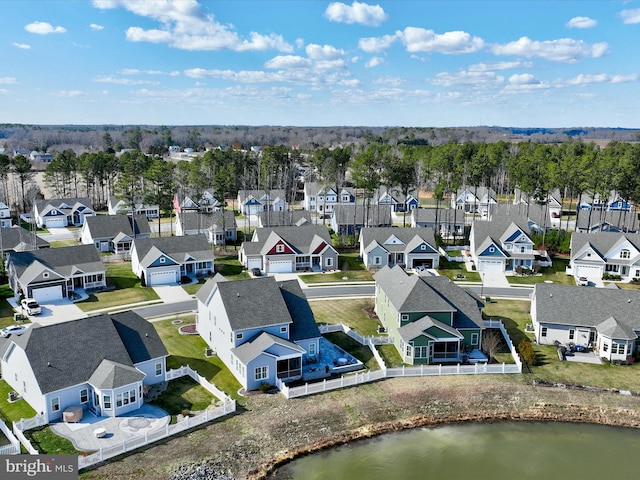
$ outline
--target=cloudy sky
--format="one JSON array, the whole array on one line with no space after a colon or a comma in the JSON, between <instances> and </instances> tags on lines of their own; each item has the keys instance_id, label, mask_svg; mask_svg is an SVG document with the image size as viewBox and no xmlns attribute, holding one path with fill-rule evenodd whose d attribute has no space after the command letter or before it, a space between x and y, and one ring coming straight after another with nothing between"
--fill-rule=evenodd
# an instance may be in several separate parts
<instances>
[{"instance_id":1,"label":"cloudy sky","mask_svg":"<svg viewBox=\"0 0 640 480\"><path fill-rule=\"evenodd\" d=\"M313 0L72 0L1 0L0 5L0 123L63 124L138 124L171 125L216 124L322 126L406 126L429 127L492 125L530 127L640 127L640 53L640 1L509 0L336 2Z\"/></svg>"}]
</instances>

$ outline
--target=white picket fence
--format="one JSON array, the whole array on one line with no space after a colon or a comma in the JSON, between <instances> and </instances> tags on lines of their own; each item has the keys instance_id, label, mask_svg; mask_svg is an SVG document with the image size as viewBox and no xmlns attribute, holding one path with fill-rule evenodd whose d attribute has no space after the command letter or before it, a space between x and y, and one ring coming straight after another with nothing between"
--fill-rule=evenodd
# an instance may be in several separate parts
<instances>
[{"instance_id":1,"label":"white picket fence","mask_svg":"<svg viewBox=\"0 0 640 480\"><path fill-rule=\"evenodd\" d=\"M393 336L365 336L361 335L346 325L342 324L326 324L324 325L319 325L319 329L321 334L341 332L352 338L362 345L366 345L369 341L376 345L393 344Z\"/></svg>"},{"instance_id":2,"label":"white picket fence","mask_svg":"<svg viewBox=\"0 0 640 480\"><path fill-rule=\"evenodd\" d=\"M343 324L320 326L321 333L342 331L362 344L368 346L380 366L380 370L377 370L347 374L335 379L325 380L296 387L289 387L277 378L276 385L286 398L292 398L315 394L387 378L417 376L464 375L489 374L514 374L522 372L522 363L516 350L512 343L502 322L494 320L485 321L485 328L499 328L505 339L514 359L514 364L501 363L497 364L478 363L470 365L453 364L449 365L423 365L411 367L388 368L377 350L375 340L388 337L364 337L358 334ZM393 343L387 340L383 343Z\"/></svg>"},{"instance_id":3,"label":"white picket fence","mask_svg":"<svg viewBox=\"0 0 640 480\"><path fill-rule=\"evenodd\" d=\"M0 430L9 441L9 445L3 445L0 449L0 455L15 455L20 453L20 442L4 422L0 419Z\"/></svg>"},{"instance_id":4,"label":"white picket fence","mask_svg":"<svg viewBox=\"0 0 640 480\"><path fill-rule=\"evenodd\" d=\"M12 427L12 431L14 435L30 454L35 455L40 453L34 448L26 437L23 432L30 429L37 428L48 424L47 420L45 416L38 413L37 415L28 419L21 418L19 422L13 422Z\"/></svg>"},{"instance_id":5,"label":"white picket fence","mask_svg":"<svg viewBox=\"0 0 640 480\"><path fill-rule=\"evenodd\" d=\"M185 376L189 376L216 397L222 401L231 401L231 398L224 392L219 389L205 378L200 375L188 365L186 365L166 372L165 377L167 381Z\"/></svg>"}]
</instances>

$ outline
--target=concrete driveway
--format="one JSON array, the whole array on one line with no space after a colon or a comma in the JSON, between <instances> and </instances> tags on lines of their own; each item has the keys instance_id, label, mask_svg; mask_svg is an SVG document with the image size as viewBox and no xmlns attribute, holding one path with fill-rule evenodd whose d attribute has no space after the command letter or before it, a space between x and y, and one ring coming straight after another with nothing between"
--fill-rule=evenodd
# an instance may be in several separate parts
<instances>
[{"instance_id":1,"label":"concrete driveway","mask_svg":"<svg viewBox=\"0 0 640 480\"><path fill-rule=\"evenodd\" d=\"M29 316L29 320L40 325L49 325L77 319L87 317L87 314L81 310L73 303L67 299L61 299L42 304L41 305L42 314ZM15 311L21 313L21 309L14 299L7 299Z\"/></svg>"},{"instance_id":2,"label":"concrete driveway","mask_svg":"<svg viewBox=\"0 0 640 480\"><path fill-rule=\"evenodd\" d=\"M480 272L481 280L482 278L483 287L494 288L509 288L510 285L506 278L505 274L502 272Z\"/></svg>"}]
</instances>

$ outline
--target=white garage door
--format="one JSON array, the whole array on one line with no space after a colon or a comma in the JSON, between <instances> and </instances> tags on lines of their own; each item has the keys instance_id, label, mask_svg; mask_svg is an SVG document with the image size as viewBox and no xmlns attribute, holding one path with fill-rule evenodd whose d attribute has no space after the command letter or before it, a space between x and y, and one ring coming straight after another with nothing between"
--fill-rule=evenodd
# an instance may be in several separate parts
<instances>
[{"instance_id":1,"label":"white garage door","mask_svg":"<svg viewBox=\"0 0 640 480\"><path fill-rule=\"evenodd\" d=\"M260 258L249 258L247 264L249 270L256 268L262 269L262 262Z\"/></svg>"},{"instance_id":2,"label":"white garage door","mask_svg":"<svg viewBox=\"0 0 640 480\"><path fill-rule=\"evenodd\" d=\"M481 261L480 264L480 271L489 272L499 272L503 271L503 263L499 261Z\"/></svg>"},{"instance_id":3,"label":"white garage door","mask_svg":"<svg viewBox=\"0 0 640 480\"><path fill-rule=\"evenodd\" d=\"M289 273L293 271L292 264L290 260L283 261L279 260L277 261L270 261L268 265L268 273Z\"/></svg>"},{"instance_id":4,"label":"white garage door","mask_svg":"<svg viewBox=\"0 0 640 480\"><path fill-rule=\"evenodd\" d=\"M65 218L62 216L58 217L53 217L45 218L45 224L46 228L60 228L65 226L64 221L65 223Z\"/></svg>"},{"instance_id":5,"label":"white garage door","mask_svg":"<svg viewBox=\"0 0 640 480\"><path fill-rule=\"evenodd\" d=\"M34 289L32 291L32 295L35 300L39 303L45 303L63 298L62 288L61 284L56 286L46 287Z\"/></svg>"},{"instance_id":6,"label":"white garage door","mask_svg":"<svg viewBox=\"0 0 640 480\"><path fill-rule=\"evenodd\" d=\"M176 272L172 270L167 271L162 271L150 272L148 276L147 282L147 286L172 284L177 282Z\"/></svg>"},{"instance_id":7,"label":"white garage door","mask_svg":"<svg viewBox=\"0 0 640 480\"><path fill-rule=\"evenodd\" d=\"M584 277L597 278L601 277L601 268L597 266L589 265L576 265L575 269L574 276L579 277Z\"/></svg>"}]
</instances>

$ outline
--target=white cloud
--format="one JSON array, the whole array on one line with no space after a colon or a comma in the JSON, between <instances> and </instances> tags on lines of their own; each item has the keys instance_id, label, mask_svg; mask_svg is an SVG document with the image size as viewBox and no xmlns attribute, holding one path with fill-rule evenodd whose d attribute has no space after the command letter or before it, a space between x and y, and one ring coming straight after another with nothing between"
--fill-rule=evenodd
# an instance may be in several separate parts
<instances>
[{"instance_id":1,"label":"white cloud","mask_svg":"<svg viewBox=\"0 0 640 480\"><path fill-rule=\"evenodd\" d=\"M260 51L272 49L284 52L291 52L294 48L280 35L272 34L264 35L254 32L249 33L248 38L242 38L229 26L218 23L213 16L202 11L201 6L196 0L165 0L161 2L152 2L133 0L93 0L94 6L101 9L123 8L137 15L154 20L160 24L159 28L146 29L136 26L129 27L126 31L126 37L129 41L138 42L164 43L171 47L184 50L201 51L229 50L238 51Z\"/></svg>"},{"instance_id":2,"label":"white cloud","mask_svg":"<svg viewBox=\"0 0 640 480\"><path fill-rule=\"evenodd\" d=\"M127 85L158 84L158 82L154 82L142 80L135 80L110 76L98 76L93 79L94 82L103 83L109 83L119 85Z\"/></svg>"},{"instance_id":3,"label":"white cloud","mask_svg":"<svg viewBox=\"0 0 640 480\"><path fill-rule=\"evenodd\" d=\"M86 95L86 93L82 91L78 90L62 90L55 93L57 96L67 98L72 98Z\"/></svg>"},{"instance_id":4,"label":"white cloud","mask_svg":"<svg viewBox=\"0 0 640 480\"><path fill-rule=\"evenodd\" d=\"M514 85L538 85L542 83L531 74L515 74L510 76L508 80L509 84Z\"/></svg>"},{"instance_id":5,"label":"white cloud","mask_svg":"<svg viewBox=\"0 0 640 480\"><path fill-rule=\"evenodd\" d=\"M610 83L614 84L619 83L628 83L637 82L640 78L638 74L622 75L612 75L604 73L600 74L580 74L573 78L567 82L570 85L586 85L604 83Z\"/></svg>"},{"instance_id":6,"label":"white cloud","mask_svg":"<svg viewBox=\"0 0 640 480\"><path fill-rule=\"evenodd\" d=\"M354 1L350 6L340 2L330 3L325 12L325 17L331 21L350 24L356 23L368 26L378 26L388 19L388 17L383 8L378 5L373 6L365 3Z\"/></svg>"},{"instance_id":7,"label":"white cloud","mask_svg":"<svg viewBox=\"0 0 640 480\"><path fill-rule=\"evenodd\" d=\"M384 59L380 57L373 57L365 63L365 67L369 68L373 68L381 65L385 63Z\"/></svg>"},{"instance_id":8,"label":"white cloud","mask_svg":"<svg viewBox=\"0 0 640 480\"><path fill-rule=\"evenodd\" d=\"M640 8L638 9L633 9L623 10L618 14L622 20L624 24L636 24L640 23Z\"/></svg>"},{"instance_id":9,"label":"white cloud","mask_svg":"<svg viewBox=\"0 0 640 480\"><path fill-rule=\"evenodd\" d=\"M90 27L93 30L99 31L104 29L104 26L98 24L92 23L91 22Z\"/></svg>"},{"instance_id":10,"label":"white cloud","mask_svg":"<svg viewBox=\"0 0 640 480\"><path fill-rule=\"evenodd\" d=\"M483 48L484 42L481 38L472 36L468 33L463 31L452 31L441 34L437 34L432 30L414 27L407 27L401 32L397 32L397 34L405 45L408 52L436 52L446 54L457 54L477 52Z\"/></svg>"},{"instance_id":11,"label":"white cloud","mask_svg":"<svg viewBox=\"0 0 640 480\"><path fill-rule=\"evenodd\" d=\"M566 25L569 28L576 28L585 29L592 28L596 26L598 22L594 19L587 17L581 16L577 16L569 20Z\"/></svg>"},{"instance_id":12,"label":"white cloud","mask_svg":"<svg viewBox=\"0 0 640 480\"><path fill-rule=\"evenodd\" d=\"M404 79L403 79L399 77L390 77L386 76L388 77L381 77L372 81L373 84L381 84L391 86L395 86L397 87L405 83Z\"/></svg>"},{"instance_id":13,"label":"white cloud","mask_svg":"<svg viewBox=\"0 0 640 480\"><path fill-rule=\"evenodd\" d=\"M31 46L27 44L20 43L16 43L14 42L13 44L16 48L25 49L27 50L31 48Z\"/></svg>"},{"instance_id":14,"label":"white cloud","mask_svg":"<svg viewBox=\"0 0 640 480\"><path fill-rule=\"evenodd\" d=\"M0 77L0 84L16 84L17 82L15 77Z\"/></svg>"},{"instance_id":15,"label":"white cloud","mask_svg":"<svg viewBox=\"0 0 640 480\"><path fill-rule=\"evenodd\" d=\"M31 33L43 35L54 33L66 33L66 28L59 26L53 27L50 23L37 21L32 23L28 24L24 27L25 30Z\"/></svg>"},{"instance_id":16,"label":"white cloud","mask_svg":"<svg viewBox=\"0 0 640 480\"><path fill-rule=\"evenodd\" d=\"M374 37L364 38L360 39L358 43L358 47L365 52L370 53L377 53L383 51L387 49L398 39L398 35L385 35L380 37Z\"/></svg>"},{"instance_id":17,"label":"white cloud","mask_svg":"<svg viewBox=\"0 0 640 480\"><path fill-rule=\"evenodd\" d=\"M476 71L481 72L499 70L505 70L519 68L529 68L533 66L532 62L511 61L513 62L504 62L482 63L471 65L468 68L469 71Z\"/></svg>"},{"instance_id":18,"label":"white cloud","mask_svg":"<svg viewBox=\"0 0 640 480\"><path fill-rule=\"evenodd\" d=\"M133 68L125 69L120 69L119 73L123 75L161 75L165 74L164 72L157 70L149 70L131 69Z\"/></svg>"},{"instance_id":19,"label":"white cloud","mask_svg":"<svg viewBox=\"0 0 640 480\"><path fill-rule=\"evenodd\" d=\"M604 42L590 45L581 40L576 40L568 38L546 41L534 41L526 37L522 37L516 41L505 44L494 45L492 48L493 53L497 55L506 55L523 56L528 58L537 57L552 61L574 63L583 57L600 58L608 52L608 44Z\"/></svg>"},{"instance_id":20,"label":"white cloud","mask_svg":"<svg viewBox=\"0 0 640 480\"><path fill-rule=\"evenodd\" d=\"M6 89L0 89L0 94L8 94L10 91Z\"/></svg>"},{"instance_id":21,"label":"white cloud","mask_svg":"<svg viewBox=\"0 0 640 480\"><path fill-rule=\"evenodd\" d=\"M309 68L312 65L309 59L299 56L288 55L286 56L278 56L266 62L265 65L266 68L275 69Z\"/></svg>"},{"instance_id":22,"label":"white cloud","mask_svg":"<svg viewBox=\"0 0 640 480\"><path fill-rule=\"evenodd\" d=\"M456 85L464 85L475 88L498 86L504 83L504 77L493 72L470 71L462 70L455 73L442 72L438 74L431 80L431 84L448 87Z\"/></svg>"}]
</instances>

